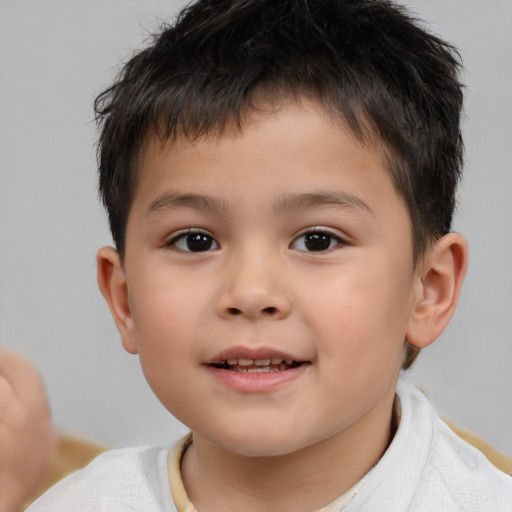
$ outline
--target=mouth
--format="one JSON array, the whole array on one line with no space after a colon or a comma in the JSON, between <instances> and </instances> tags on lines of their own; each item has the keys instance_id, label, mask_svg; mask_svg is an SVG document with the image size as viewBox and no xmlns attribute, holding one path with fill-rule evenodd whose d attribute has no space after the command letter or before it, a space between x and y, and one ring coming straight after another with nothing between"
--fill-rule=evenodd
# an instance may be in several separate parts
<instances>
[{"instance_id":1,"label":"mouth","mask_svg":"<svg viewBox=\"0 0 512 512\"><path fill-rule=\"evenodd\" d=\"M234 372L245 373L267 373L284 371L299 367L306 363L289 359L273 358L261 359L232 358L222 360L217 363L211 363L209 366L220 369Z\"/></svg>"},{"instance_id":2,"label":"mouth","mask_svg":"<svg viewBox=\"0 0 512 512\"><path fill-rule=\"evenodd\" d=\"M277 350L271 347L249 347L240 345L232 347L218 354L213 358L204 363L209 372L220 384L237 393L257 394L274 392L294 382L304 374L312 363L311 361L300 359L295 355Z\"/></svg>"}]
</instances>

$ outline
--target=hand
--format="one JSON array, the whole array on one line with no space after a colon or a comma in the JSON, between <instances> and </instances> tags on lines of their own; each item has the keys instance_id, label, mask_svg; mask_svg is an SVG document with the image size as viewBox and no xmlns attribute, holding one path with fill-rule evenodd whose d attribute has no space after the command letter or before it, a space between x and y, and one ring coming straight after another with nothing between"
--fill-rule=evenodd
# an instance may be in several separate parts
<instances>
[{"instance_id":1,"label":"hand","mask_svg":"<svg viewBox=\"0 0 512 512\"><path fill-rule=\"evenodd\" d=\"M18 512L22 504L35 490L47 466L55 441L46 395L42 380L34 366L25 357L6 349L0 349L0 512Z\"/></svg>"}]
</instances>

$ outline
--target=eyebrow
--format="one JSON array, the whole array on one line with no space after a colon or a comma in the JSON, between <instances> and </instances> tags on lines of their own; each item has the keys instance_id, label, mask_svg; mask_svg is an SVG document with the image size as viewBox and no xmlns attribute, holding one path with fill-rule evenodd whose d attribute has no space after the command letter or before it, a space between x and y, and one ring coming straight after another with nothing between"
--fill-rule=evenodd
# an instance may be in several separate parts
<instances>
[{"instance_id":1,"label":"eyebrow","mask_svg":"<svg viewBox=\"0 0 512 512\"><path fill-rule=\"evenodd\" d=\"M305 210L317 207L331 207L362 212L362 213L369 214L373 217L374 213L368 204L358 197L350 193L337 191L339 192L329 192L305 193L296 195L290 194L282 196L274 206L275 213L280 213L285 211L296 210L296 211Z\"/></svg>"},{"instance_id":2,"label":"eyebrow","mask_svg":"<svg viewBox=\"0 0 512 512\"><path fill-rule=\"evenodd\" d=\"M172 210L183 208L195 209L209 213L215 211L227 211L228 207L226 203L220 199L212 196L197 194L188 194L168 193L156 198L148 207L146 211L146 216L148 216L159 211Z\"/></svg>"},{"instance_id":3,"label":"eyebrow","mask_svg":"<svg viewBox=\"0 0 512 512\"><path fill-rule=\"evenodd\" d=\"M298 211L305 210L317 207L332 207L341 209L359 211L373 216L373 211L363 200L352 194L345 192L319 192L315 193L289 194L280 197L273 207L274 213L277 214L289 211ZM197 194L189 194L167 193L155 199L149 206L146 212L146 216L149 216L160 211L174 210L184 208L193 209L209 213L217 211L229 211L228 205L222 200L213 196Z\"/></svg>"}]
</instances>

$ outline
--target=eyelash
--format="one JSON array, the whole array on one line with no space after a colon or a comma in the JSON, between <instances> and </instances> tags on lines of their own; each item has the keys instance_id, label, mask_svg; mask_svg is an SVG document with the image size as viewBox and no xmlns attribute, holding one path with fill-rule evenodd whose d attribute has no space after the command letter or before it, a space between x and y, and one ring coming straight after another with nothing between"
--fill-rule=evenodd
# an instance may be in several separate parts
<instances>
[{"instance_id":1,"label":"eyelash","mask_svg":"<svg viewBox=\"0 0 512 512\"><path fill-rule=\"evenodd\" d=\"M290 248L296 250L304 252L327 252L335 248L340 245L346 245L346 242L338 236L326 229L316 228L304 232L294 239L290 245ZM218 242L210 235L204 231L192 229L187 230L179 233L166 243L165 246L174 248L180 251L195 253L208 252L212 250L216 250L220 248ZM302 246L299 249L298 242L304 239ZM195 249L191 248L191 243L198 244ZM306 237L310 237L308 241ZM325 247L326 241L328 245Z\"/></svg>"}]
</instances>

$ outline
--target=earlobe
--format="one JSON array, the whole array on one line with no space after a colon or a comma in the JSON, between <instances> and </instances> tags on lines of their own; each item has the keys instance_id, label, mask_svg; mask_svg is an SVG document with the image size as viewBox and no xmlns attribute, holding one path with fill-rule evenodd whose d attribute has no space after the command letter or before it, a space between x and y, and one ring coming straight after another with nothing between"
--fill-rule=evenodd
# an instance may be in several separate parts
<instances>
[{"instance_id":1,"label":"earlobe","mask_svg":"<svg viewBox=\"0 0 512 512\"><path fill-rule=\"evenodd\" d=\"M138 353L138 351L134 329L133 318L128 295L127 283L124 270L122 267L118 252L113 247L103 247L98 252L96 257L97 263L97 278L99 287L102 294L108 305L121 337L124 348L130 353L134 354Z\"/></svg>"},{"instance_id":2,"label":"earlobe","mask_svg":"<svg viewBox=\"0 0 512 512\"><path fill-rule=\"evenodd\" d=\"M424 348L436 340L448 324L454 313L458 300L467 268L467 243L463 236L457 233L450 233L437 240L433 246L418 265L417 290L409 320L406 338L409 343L418 348Z\"/></svg>"}]
</instances>

